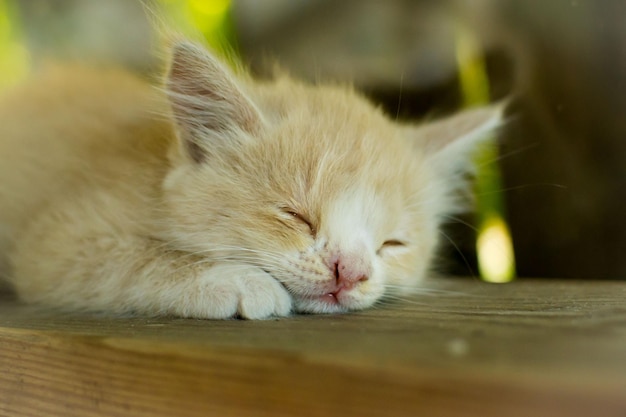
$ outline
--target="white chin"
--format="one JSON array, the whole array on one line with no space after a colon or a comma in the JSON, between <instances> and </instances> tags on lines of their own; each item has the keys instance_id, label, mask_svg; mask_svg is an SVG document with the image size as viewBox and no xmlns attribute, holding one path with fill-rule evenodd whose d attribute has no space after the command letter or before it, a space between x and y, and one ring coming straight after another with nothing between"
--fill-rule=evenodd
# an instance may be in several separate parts
<instances>
[{"instance_id":1,"label":"white chin","mask_svg":"<svg viewBox=\"0 0 626 417\"><path fill-rule=\"evenodd\" d=\"M351 295L340 293L336 295L332 294L327 294L319 296L311 296L305 297L294 295L294 302L296 311L302 313L314 313L319 314L340 313L367 308L374 304L375 300L369 302L364 300L356 301Z\"/></svg>"},{"instance_id":2,"label":"white chin","mask_svg":"<svg viewBox=\"0 0 626 417\"><path fill-rule=\"evenodd\" d=\"M317 314L340 313L349 311L349 309L341 304L339 302L334 296L327 295L316 297L310 297L302 298L298 296L293 297L296 311L300 313L315 313Z\"/></svg>"}]
</instances>

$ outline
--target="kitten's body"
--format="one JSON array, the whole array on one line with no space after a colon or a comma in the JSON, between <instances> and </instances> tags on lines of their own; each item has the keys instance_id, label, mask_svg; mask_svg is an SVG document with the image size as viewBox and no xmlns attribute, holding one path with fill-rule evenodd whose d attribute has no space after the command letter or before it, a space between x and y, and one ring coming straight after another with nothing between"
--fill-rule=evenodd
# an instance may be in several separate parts
<instances>
[{"instance_id":1,"label":"kitten's body","mask_svg":"<svg viewBox=\"0 0 626 417\"><path fill-rule=\"evenodd\" d=\"M176 45L167 83L167 95L125 73L67 67L49 71L0 101L0 265L23 300L67 308L213 318L240 316L254 318L288 314L291 310L322 313L369 307L391 288L413 289L427 270L436 245L440 217L457 209L450 195L458 187L469 149L484 131L497 125L497 111L480 110L419 129L394 124L356 94L346 88L305 86L284 78L267 85L233 77L213 58L190 43Z\"/></svg>"}]
</instances>

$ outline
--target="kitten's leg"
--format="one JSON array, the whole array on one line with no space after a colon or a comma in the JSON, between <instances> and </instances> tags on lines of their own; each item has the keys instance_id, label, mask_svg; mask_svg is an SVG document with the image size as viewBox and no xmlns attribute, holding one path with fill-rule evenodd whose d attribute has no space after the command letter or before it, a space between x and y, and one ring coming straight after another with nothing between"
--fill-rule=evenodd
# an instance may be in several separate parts
<instances>
[{"instance_id":1,"label":"kitten's leg","mask_svg":"<svg viewBox=\"0 0 626 417\"><path fill-rule=\"evenodd\" d=\"M115 228L102 217L92 213L74 213L45 215L36 221L20 236L11 255L13 270L12 282L23 300L71 309L155 315L172 315L201 318L226 318L237 316L254 319L289 315L291 308L291 297L280 283L261 269L243 264L211 263L206 259L179 251L167 250L162 242L131 234L124 228Z\"/></svg>"}]
</instances>

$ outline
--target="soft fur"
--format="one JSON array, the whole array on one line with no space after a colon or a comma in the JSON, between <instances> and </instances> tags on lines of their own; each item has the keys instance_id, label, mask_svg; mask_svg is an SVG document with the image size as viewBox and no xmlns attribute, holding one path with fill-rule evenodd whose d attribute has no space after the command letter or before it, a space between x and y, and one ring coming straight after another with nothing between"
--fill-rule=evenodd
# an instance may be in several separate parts
<instances>
[{"instance_id":1,"label":"soft fur","mask_svg":"<svg viewBox=\"0 0 626 417\"><path fill-rule=\"evenodd\" d=\"M286 316L292 312L340 312L370 307L385 294L414 290L431 263L443 217L461 208L455 199L469 165L469 154L485 133L499 123L500 109L477 109L419 127L395 124L351 89L337 86L309 86L283 76L266 84L235 75L201 47L189 42L175 43L164 89L157 89L123 71L65 67L47 70L0 101L0 268L23 301L69 309L207 318Z\"/></svg>"}]
</instances>

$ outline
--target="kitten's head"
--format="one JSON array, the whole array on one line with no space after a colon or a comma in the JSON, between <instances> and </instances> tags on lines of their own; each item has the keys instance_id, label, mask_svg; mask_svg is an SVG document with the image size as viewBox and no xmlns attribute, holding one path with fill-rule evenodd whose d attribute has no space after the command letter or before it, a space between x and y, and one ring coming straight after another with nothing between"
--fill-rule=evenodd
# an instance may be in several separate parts
<instances>
[{"instance_id":1,"label":"kitten's head","mask_svg":"<svg viewBox=\"0 0 626 417\"><path fill-rule=\"evenodd\" d=\"M170 227L168 236L179 249L196 253L212 261L250 263L271 274L291 292L298 312L331 312L368 308L386 293L409 290L419 282L429 265L438 240L438 227L443 217L460 209L454 197L469 166L470 153L480 138L499 123L500 109L478 109L420 127L395 124L349 88L304 85L285 78L266 84L235 76L202 48L190 43L176 44L166 85L178 132L178 146L172 153L172 169L164 184Z\"/></svg>"}]
</instances>

